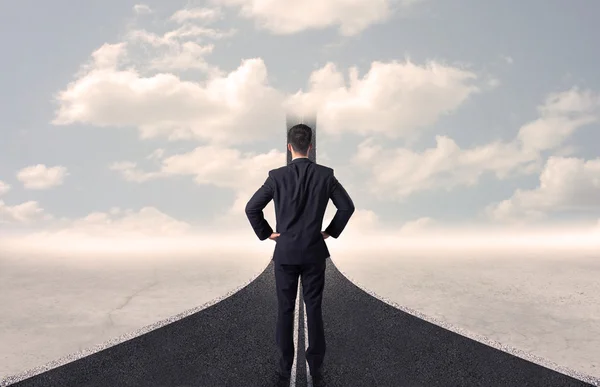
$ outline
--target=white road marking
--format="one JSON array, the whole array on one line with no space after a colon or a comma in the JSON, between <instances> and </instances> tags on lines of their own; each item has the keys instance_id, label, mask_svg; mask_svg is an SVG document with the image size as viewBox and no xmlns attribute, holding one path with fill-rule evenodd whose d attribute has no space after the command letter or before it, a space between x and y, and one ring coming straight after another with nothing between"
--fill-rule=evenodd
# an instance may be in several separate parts
<instances>
[{"instance_id":1,"label":"white road marking","mask_svg":"<svg viewBox=\"0 0 600 387\"><path fill-rule=\"evenodd\" d=\"M298 282L298 287L295 306L294 331L294 344L295 354L292 366L290 382L290 387L296 387L297 361L298 337L299 322L300 292L300 287L301 283L300 278Z\"/></svg>"},{"instance_id":2,"label":"white road marking","mask_svg":"<svg viewBox=\"0 0 600 387\"><path fill-rule=\"evenodd\" d=\"M307 320L306 309L306 305L307 304L303 303L304 311L304 328L305 346L305 350L308 349L309 343L308 335ZM313 384L312 377L310 374L309 365L305 358L306 365L307 381L307 387L313 387Z\"/></svg>"}]
</instances>

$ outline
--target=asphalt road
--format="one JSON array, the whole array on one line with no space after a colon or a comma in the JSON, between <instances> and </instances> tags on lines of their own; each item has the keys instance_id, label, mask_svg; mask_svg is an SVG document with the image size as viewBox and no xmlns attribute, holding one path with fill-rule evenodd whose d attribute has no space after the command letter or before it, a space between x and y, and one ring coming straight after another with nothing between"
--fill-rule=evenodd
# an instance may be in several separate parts
<instances>
[{"instance_id":1,"label":"asphalt road","mask_svg":"<svg viewBox=\"0 0 600 387\"><path fill-rule=\"evenodd\" d=\"M475 386L588 386L592 385L475 341L408 314L373 297L356 286L339 272L332 261L328 259L323 304L323 311L328 351L324 363L326 385L330 387ZM170 324L101 351L10 385L16 387L230 387L276 386L277 349L275 343L275 328L277 307L272 261L259 277L240 291L208 308ZM291 385L301 387L312 385L304 358L305 340L304 308L298 308L297 359Z\"/></svg>"}]
</instances>

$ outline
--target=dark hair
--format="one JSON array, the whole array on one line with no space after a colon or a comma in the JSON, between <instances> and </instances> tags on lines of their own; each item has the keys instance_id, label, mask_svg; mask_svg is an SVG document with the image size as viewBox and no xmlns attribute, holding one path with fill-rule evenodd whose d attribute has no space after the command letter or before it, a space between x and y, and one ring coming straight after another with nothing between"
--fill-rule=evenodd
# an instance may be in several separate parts
<instances>
[{"instance_id":1,"label":"dark hair","mask_svg":"<svg viewBox=\"0 0 600 387\"><path fill-rule=\"evenodd\" d=\"M297 153L304 155L308 154L308 148L312 141L312 129L308 126L304 124L297 124L291 128L288 132L287 140L292 146L293 150Z\"/></svg>"}]
</instances>

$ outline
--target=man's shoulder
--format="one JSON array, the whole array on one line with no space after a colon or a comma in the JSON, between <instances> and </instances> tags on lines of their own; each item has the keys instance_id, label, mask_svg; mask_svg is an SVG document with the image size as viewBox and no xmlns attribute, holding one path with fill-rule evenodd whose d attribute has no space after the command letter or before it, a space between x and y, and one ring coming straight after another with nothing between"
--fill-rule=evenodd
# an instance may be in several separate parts
<instances>
[{"instance_id":1,"label":"man's shoulder","mask_svg":"<svg viewBox=\"0 0 600 387\"><path fill-rule=\"evenodd\" d=\"M289 169L289 166L284 166L269 170L268 174L272 177L280 174L283 173ZM314 167L318 170L327 174L332 174L334 171L334 169L327 166L315 163L313 163Z\"/></svg>"},{"instance_id":2,"label":"man's shoulder","mask_svg":"<svg viewBox=\"0 0 600 387\"><path fill-rule=\"evenodd\" d=\"M284 167L280 167L273 169L272 169L268 171L268 175L272 177L277 174L281 172L281 171L286 169L286 166L282 166Z\"/></svg>"},{"instance_id":3,"label":"man's shoulder","mask_svg":"<svg viewBox=\"0 0 600 387\"><path fill-rule=\"evenodd\" d=\"M334 174L334 169L327 166L315 163L314 162L315 167L322 176L327 177Z\"/></svg>"},{"instance_id":4,"label":"man's shoulder","mask_svg":"<svg viewBox=\"0 0 600 387\"><path fill-rule=\"evenodd\" d=\"M334 171L334 169L330 167L323 165L315 163L316 166L322 170L328 173L333 173Z\"/></svg>"}]
</instances>

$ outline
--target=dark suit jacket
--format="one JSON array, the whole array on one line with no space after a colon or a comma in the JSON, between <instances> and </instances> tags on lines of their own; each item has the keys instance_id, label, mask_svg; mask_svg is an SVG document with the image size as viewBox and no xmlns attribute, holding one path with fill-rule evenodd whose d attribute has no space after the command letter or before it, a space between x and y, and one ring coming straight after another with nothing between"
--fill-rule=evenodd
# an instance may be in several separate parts
<instances>
[{"instance_id":1,"label":"dark suit jacket","mask_svg":"<svg viewBox=\"0 0 600 387\"><path fill-rule=\"evenodd\" d=\"M265 240L274 232L264 217L263 209L273 198L276 216L276 232L281 234L277 239L273 258L276 263L295 264L323 262L329 255L329 251L321 233L324 214L330 198L337 208L337 212L325 232L334 238L338 238L348 222L355 209L353 202L344 188L335 178L333 169L313 162L307 158L297 158L286 166L269 171L268 177L263 185L252 197L246 205L245 212L252 227L260 240Z\"/></svg>"}]
</instances>

